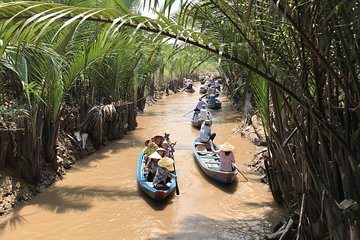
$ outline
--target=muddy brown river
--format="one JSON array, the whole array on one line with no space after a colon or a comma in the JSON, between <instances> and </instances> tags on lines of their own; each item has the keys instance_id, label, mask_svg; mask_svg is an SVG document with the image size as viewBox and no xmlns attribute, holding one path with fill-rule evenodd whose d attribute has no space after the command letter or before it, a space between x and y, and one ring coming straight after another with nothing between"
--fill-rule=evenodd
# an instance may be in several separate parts
<instances>
[{"instance_id":1,"label":"muddy brown river","mask_svg":"<svg viewBox=\"0 0 360 240\"><path fill-rule=\"evenodd\" d=\"M262 239L279 220L281 211L273 201L268 185L260 183L259 176L253 174L244 164L251 159L256 149L248 140L235 133L239 114L233 111L229 100L222 96L223 110L213 110L213 132L218 133L214 142L218 144L228 141L236 146L235 153L238 166L250 181L246 182L240 174L232 185L221 185L207 178L201 171L194 160L191 148L191 144L199 132L190 125L191 114L182 116L195 107L199 95L198 91L194 93L181 93L163 98L156 105L146 108L146 112L137 118L139 124L136 130L128 133L124 139L112 142L93 155L77 163L67 174L63 180L58 182L35 197L25 205L21 206L12 213L0 219L0 239L15 240L34 239L64 239L68 240L97 239L250 239ZM144 140L157 134L161 134L169 129L171 141L177 141L175 156L176 166L179 176L180 195L173 195L164 202L154 202L145 195L137 185L136 174L138 156L144 145Z\"/></svg>"}]
</instances>

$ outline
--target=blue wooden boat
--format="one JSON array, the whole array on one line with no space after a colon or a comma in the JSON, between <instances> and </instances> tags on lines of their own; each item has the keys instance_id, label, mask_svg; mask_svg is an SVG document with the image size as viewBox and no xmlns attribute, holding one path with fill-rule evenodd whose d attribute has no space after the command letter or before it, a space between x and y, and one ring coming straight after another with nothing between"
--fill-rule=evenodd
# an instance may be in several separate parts
<instances>
[{"instance_id":1,"label":"blue wooden boat","mask_svg":"<svg viewBox=\"0 0 360 240\"><path fill-rule=\"evenodd\" d=\"M222 105L222 102L218 99L214 97L210 97L210 99L208 99L207 104L208 108L213 109L220 109Z\"/></svg>"},{"instance_id":2,"label":"blue wooden boat","mask_svg":"<svg viewBox=\"0 0 360 240\"><path fill-rule=\"evenodd\" d=\"M218 182L223 183L232 183L236 177L238 171L239 170L235 169L231 172L220 171L219 168L220 161L219 160L219 156L210 151L204 150L206 151L199 151L197 150L197 146L202 144L195 140L192 145L193 152L197 163L203 172L210 178ZM216 145L215 148L217 147Z\"/></svg>"},{"instance_id":3,"label":"blue wooden boat","mask_svg":"<svg viewBox=\"0 0 360 240\"><path fill-rule=\"evenodd\" d=\"M143 160L144 154L145 147L141 152L139 156L138 162L137 173L137 180L142 190L149 196L153 199L156 200L163 200L173 193L176 187L176 183L175 179L173 179L168 183L167 184L165 189L159 190L154 188L152 182L148 182L146 177L147 173L144 169L145 163L144 158Z\"/></svg>"}]
</instances>

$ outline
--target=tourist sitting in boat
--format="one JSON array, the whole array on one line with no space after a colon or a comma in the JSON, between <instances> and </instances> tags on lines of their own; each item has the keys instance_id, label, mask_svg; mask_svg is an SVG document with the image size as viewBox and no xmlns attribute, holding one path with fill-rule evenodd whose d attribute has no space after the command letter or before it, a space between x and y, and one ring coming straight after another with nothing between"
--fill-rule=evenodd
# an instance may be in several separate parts
<instances>
[{"instance_id":1,"label":"tourist sitting in boat","mask_svg":"<svg viewBox=\"0 0 360 240\"><path fill-rule=\"evenodd\" d=\"M158 161L162 158L159 153L155 151L155 152L150 155L148 160L145 166L145 171L148 171L147 177L147 181L150 182L152 182L157 170L158 166Z\"/></svg>"},{"instance_id":2,"label":"tourist sitting in boat","mask_svg":"<svg viewBox=\"0 0 360 240\"><path fill-rule=\"evenodd\" d=\"M196 141L203 143L205 143L207 148L210 148L208 143L209 143L210 140L214 140L215 136L216 138L216 133L212 133L211 130L211 121L207 119L202 123L200 131L200 134Z\"/></svg>"},{"instance_id":3,"label":"tourist sitting in boat","mask_svg":"<svg viewBox=\"0 0 360 240\"><path fill-rule=\"evenodd\" d=\"M162 147L158 148L156 151L161 157L165 157L167 154L167 150Z\"/></svg>"},{"instance_id":4,"label":"tourist sitting in boat","mask_svg":"<svg viewBox=\"0 0 360 240\"><path fill-rule=\"evenodd\" d=\"M164 137L160 135L157 135L153 137L153 140L158 147L161 147L163 140L164 142Z\"/></svg>"},{"instance_id":5,"label":"tourist sitting in boat","mask_svg":"<svg viewBox=\"0 0 360 240\"><path fill-rule=\"evenodd\" d=\"M234 168L233 164L236 162L235 159L233 152L232 152L235 148L234 146L227 142L221 145L219 150L215 150L213 144L211 140L210 142L211 150L215 153L219 155L220 159L220 164L219 169L220 171L231 172L235 169Z\"/></svg>"},{"instance_id":6,"label":"tourist sitting in boat","mask_svg":"<svg viewBox=\"0 0 360 240\"><path fill-rule=\"evenodd\" d=\"M144 157L145 161L147 161L149 156L153 153L159 148L157 144L152 140L154 139L149 139L151 140L146 140L145 143L146 149L144 151Z\"/></svg>"},{"instance_id":7,"label":"tourist sitting in boat","mask_svg":"<svg viewBox=\"0 0 360 240\"><path fill-rule=\"evenodd\" d=\"M175 176L172 172L176 169L174 169L174 160L168 157L163 157L158 161L158 165L157 169L156 174L153 180L153 184L154 188L158 189L162 189L166 187L167 182L168 178L176 178L176 174Z\"/></svg>"}]
</instances>

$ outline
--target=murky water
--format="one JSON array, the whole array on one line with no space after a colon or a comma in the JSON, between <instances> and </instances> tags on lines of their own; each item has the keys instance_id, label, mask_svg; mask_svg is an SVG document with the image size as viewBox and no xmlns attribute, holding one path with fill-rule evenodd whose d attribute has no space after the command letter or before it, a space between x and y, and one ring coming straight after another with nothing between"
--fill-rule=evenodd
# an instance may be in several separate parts
<instances>
[{"instance_id":1,"label":"murky water","mask_svg":"<svg viewBox=\"0 0 360 240\"><path fill-rule=\"evenodd\" d=\"M68 173L63 180L58 182L33 199L26 205L19 208L12 214L0 219L0 239L64 239L68 240L97 239L260 239L271 230L272 224L277 222L281 212L273 201L268 186L259 182L259 177L250 173L243 164L251 159L256 147L234 133L238 114L231 110L230 102L222 96L224 109L213 111L213 132L218 133L214 143L222 144L226 140L236 146L235 154L238 166L250 181L246 182L239 174L233 185L220 185L204 176L194 161L191 149L191 143L198 134L198 130L192 128L190 123L191 115L182 116L196 106L199 93L182 93L166 97L153 106L147 108L145 113L138 118L139 125L136 131L130 132L124 139L112 142L98 152L76 164ZM167 201L160 203L153 201L143 194L137 185L136 176L137 160L145 139L169 129L171 141L177 141L175 157L179 179L180 196L173 195Z\"/></svg>"}]
</instances>

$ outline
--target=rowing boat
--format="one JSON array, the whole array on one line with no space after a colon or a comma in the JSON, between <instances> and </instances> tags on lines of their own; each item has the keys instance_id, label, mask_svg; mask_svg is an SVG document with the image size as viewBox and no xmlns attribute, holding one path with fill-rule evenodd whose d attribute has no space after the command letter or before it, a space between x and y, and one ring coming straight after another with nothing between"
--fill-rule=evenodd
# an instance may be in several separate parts
<instances>
[{"instance_id":1,"label":"rowing boat","mask_svg":"<svg viewBox=\"0 0 360 240\"><path fill-rule=\"evenodd\" d=\"M148 182L147 179L147 171L144 170L145 163L144 158L144 153L145 147L141 152L139 156L138 162L137 173L137 180L142 190L149 196L153 199L156 200L163 200L173 193L176 187L176 183L175 179L171 179L171 181L166 184L166 187L161 190L155 189L152 182Z\"/></svg>"},{"instance_id":2,"label":"rowing boat","mask_svg":"<svg viewBox=\"0 0 360 240\"><path fill-rule=\"evenodd\" d=\"M219 99L211 97L207 102L207 104L208 108L213 109L220 109L222 105L222 103ZM211 99L212 98L214 99Z\"/></svg>"},{"instance_id":3,"label":"rowing boat","mask_svg":"<svg viewBox=\"0 0 360 240\"><path fill-rule=\"evenodd\" d=\"M198 113L194 115L191 121L191 123L194 128L200 129L202 124L204 121L205 120L200 120L200 114ZM210 111L208 109L207 119L211 121L212 119L212 115Z\"/></svg>"},{"instance_id":4,"label":"rowing boat","mask_svg":"<svg viewBox=\"0 0 360 240\"><path fill-rule=\"evenodd\" d=\"M235 169L231 172L220 171L219 168L220 163L219 159L220 159L218 155L213 153L214 152L206 150L202 151L198 151L197 146L205 144L194 141L192 145L193 152L197 163L206 176L218 182L223 183L232 183L236 177L238 171L239 170ZM217 146L214 145L215 149Z\"/></svg>"},{"instance_id":5,"label":"rowing boat","mask_svg":"<svg viewBox=\"0 0 360 240\"><path fill-rule=\"evenodd\" d=\"M207 93L208 90L206 86L205 85L201 85L199 88L199 93L203 93L201 94Z\"/></svg>"}]
</instances>

